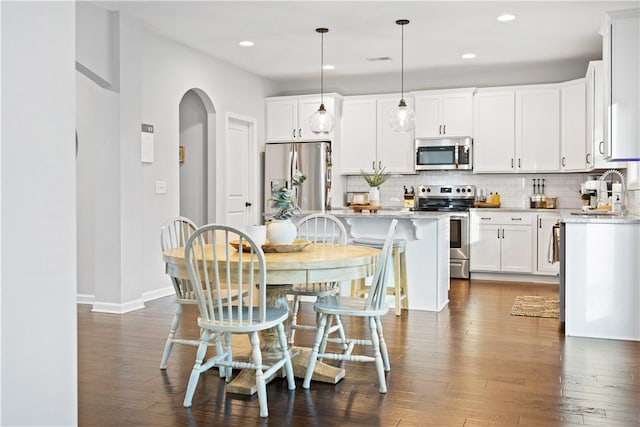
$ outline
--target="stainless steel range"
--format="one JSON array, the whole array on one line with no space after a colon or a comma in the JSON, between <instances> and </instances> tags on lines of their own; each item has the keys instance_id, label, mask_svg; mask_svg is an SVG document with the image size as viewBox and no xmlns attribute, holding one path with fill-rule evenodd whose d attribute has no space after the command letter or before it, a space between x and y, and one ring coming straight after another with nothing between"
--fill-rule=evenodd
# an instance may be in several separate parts
<instances>
[{"instance_id":1,"label":"stainless steel range","mask_svg":"<svg viewBox=\"0 0 640 427\"><path fill-rule=\"evenodd\" d=\"M415 211L439 211L450 212L450 277L468 279L469 275L469 208L473 206L476 195L476 188L472 185L429 185L418 187Z\"/></svg>"}]
</instances>

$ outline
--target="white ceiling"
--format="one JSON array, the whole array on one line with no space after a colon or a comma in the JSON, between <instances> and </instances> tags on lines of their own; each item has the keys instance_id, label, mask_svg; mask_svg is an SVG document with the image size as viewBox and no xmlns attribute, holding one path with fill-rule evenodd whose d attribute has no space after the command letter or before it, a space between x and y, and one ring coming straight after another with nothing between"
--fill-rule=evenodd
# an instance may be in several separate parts
<instances>
[{"instance_id":1,"label":"white ceiling","mask_svg":"<svg viewBox=\"0 0 640 427\"><path fill-rule=\"evenodd\" d=\"M370 90L357 86L366 81L399 86L401 39L401 29L394 21L403 18L411 21L404 31L406 90L427 87L447 87L448 77L452 87L461 84L482 85L484 74L501 71L506 84L519 83L516 73L539 69L543 80L565 79L580 70L585 71L588 60L601 59L601 38L598 33L606 11L639 7L639 1L622 2L606 1L539 2L535 1L504 2L414 1L324 1L320 2L304 1L275 2L271 1L111 1L97 2L103 7L136 17L160 33L170 38L276 83L284 91L318 91L320 67L320 35L314 31L318 27L330 28L324 39L325 62L336 66L335 70L325 72L325 91L338 91L344 94ZM505 12L517 15L516 21L500 23L495 18ZM472 60L461 60L461 54L471 51L478 56ZM256 46L244 48L237 44L242 40L253 40ZM369 62L366 58L390 56L390 61Z\"/></svg>"}]
</instances>

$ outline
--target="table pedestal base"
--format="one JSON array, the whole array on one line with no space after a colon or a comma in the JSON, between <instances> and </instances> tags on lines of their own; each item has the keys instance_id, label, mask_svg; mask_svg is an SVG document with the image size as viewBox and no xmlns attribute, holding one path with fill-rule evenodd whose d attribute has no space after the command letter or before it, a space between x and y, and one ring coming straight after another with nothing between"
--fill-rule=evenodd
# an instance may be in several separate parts
<instances>
[{"instance_id":1,"label":"table pedestal base","mask_svg":"<svg viewBox=\"0 0 640 427\"><path fill-rule=\"evenodd\" d=\"M246 369L240 372L231 382L226 385L226 392L247 395L251 395L257 392L255 381L255 371ZM345 370L322 362L318 360L311 380L335 384L345 376ZM294 376L300 378L304 378L306 371L309 357L312 349L303 347L293 347L291 350ZM275 373L272 377L264 379L267 384L276 376Z\"/></svg>"}]
</instances>

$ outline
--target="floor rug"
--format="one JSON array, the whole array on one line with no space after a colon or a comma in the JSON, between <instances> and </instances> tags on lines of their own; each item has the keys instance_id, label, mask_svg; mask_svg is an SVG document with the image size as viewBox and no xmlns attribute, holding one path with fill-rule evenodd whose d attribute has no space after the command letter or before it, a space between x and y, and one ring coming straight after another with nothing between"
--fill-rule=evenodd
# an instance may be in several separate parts
<instances>
[{"instance_id":1,"label":"floor rug","mask_svg":"<svg viewBox=\"0 0 640 427\"><path fill-rule=\"evenodd\" d=\"M520 316L551 318L559 318L559 299L554 297L538 296L517 296L512 307L511 315Z\"/></svg>"}]
</instances>

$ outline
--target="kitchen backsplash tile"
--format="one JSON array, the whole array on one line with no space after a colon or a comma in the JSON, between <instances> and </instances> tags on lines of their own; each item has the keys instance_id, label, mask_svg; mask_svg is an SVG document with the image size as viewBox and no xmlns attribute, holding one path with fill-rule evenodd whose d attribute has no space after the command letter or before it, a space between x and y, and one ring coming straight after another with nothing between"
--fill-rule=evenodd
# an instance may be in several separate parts
<instances>
[{"instance_id":1,"label":"kitchen backsplash tile","mask_svg":"<svg viewBox=\"0 0 640 427\"><path fill-rule=\"evenodd\" d=\"M627 193L627 208L628 212L636 215L640 215L640 190L636 189L637 190L629 191Z\"/></svg>"},{"instance_id":2,"label":"kitchen backsplash tile","mask_svg":"<svg viewBox=\"0 0 640 427\"><path fill-rule=\"evenodd\" d=\"M391 176L380 188L382 206L389 207L403 207L403 186L412 186L417 190L418 185L437 185L442 184L475 185L477 189L485 189L487 195L491 192L500 194L502 207L522 208L529 207L529 197L533 194L532 179L536 178L545 179L545 194L550 197L558 197L559 208L578 209L582 206L579 192L581 184L591 176L599 176L599 174L580 173L552 174L477 174L466 172L424 172L414 175ZM361 176L348 176L347 181L347 191L367 191L368 187ZM638 198L637 191L632 193L636 193L634 201L637 210Z\"/></svg>"}]
</instances>

